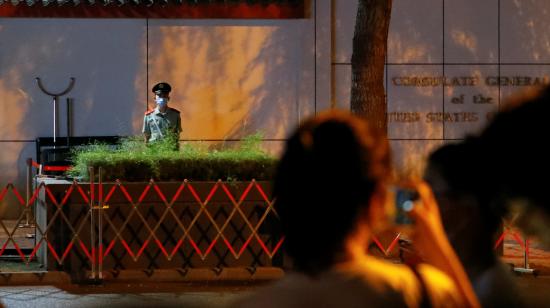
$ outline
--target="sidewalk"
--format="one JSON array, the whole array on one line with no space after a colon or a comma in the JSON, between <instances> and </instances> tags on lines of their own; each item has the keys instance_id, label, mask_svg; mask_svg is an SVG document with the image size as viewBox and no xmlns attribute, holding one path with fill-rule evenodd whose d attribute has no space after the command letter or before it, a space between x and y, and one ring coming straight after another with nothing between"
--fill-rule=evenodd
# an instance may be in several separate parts
<instances>
[{"instance_id":1,"label":"sidewalk","mask_svg":"<svg viewBox=\"0 0 550 308\"><path fill-rule=\"evenodd\" d=\"M194 308L209 307L223 307L253 291L261 285L207 285L164 283L155 284L112 284L101 286L77 286L73 285L51 286L28 286L0 287L0 301L6 307L75 307L79 308L96 307L153 307L157 308L170 307L190 307ZM550 307L550 282L550 275L543 275L536 278L532 276L517 276L518 287L523 294L528 307Z\"/></svg>"},{"instance_id":2,"label":"sidewalk","mask_svg":"<svg viewBox=\"0 0 550 308\"><path fill-rule=\"evenodd\" d=\"M153 307L157 308L170 307L223 307L242 296L244 296L254 289L250 286L241 285L237 286L200 286L184 284L114 284L102 286L88 286L84 287L71 285L57 286L32 286L0 287L0 302L6 307L76 307L80 308L95 307Z\"/></svg>"}]
</instances>

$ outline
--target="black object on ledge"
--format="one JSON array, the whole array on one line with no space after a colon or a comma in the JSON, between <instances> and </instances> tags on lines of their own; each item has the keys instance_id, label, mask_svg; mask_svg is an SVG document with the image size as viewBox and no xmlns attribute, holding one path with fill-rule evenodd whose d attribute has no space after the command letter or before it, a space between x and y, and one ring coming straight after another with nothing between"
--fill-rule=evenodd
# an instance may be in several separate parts
<instances>
[{"instance_id":1,"label":"black object on ledge","mask_svg":"<svg viewBox=\"0 0 550 308\"><path fill-rule=\"evenodd\" d=\"M112 145L117 145L123 136L83 136L79 137L63 137L57 138L57 142L54 143L54 137L38 137L36 140L36 153L37 163L43 164L43 174L59 175L66 171L61 167L71 166L71 149L77 147L81 148L90 145L98 143Z\"/></svg>"}]
</instances>

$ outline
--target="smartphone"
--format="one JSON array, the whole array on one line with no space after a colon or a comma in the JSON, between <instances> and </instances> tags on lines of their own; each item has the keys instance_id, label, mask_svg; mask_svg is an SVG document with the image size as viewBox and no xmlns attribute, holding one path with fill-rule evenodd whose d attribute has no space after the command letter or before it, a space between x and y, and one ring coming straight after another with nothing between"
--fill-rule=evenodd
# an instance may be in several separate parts
<instances>
[{"instance_id":1,"label":"smartphone","mask_svg":"<svg viewBox=\"0 0 550 308\"><path fill-rule=\"evenodd\" d=\"M395 213L395 217L394 222L399 225L414 225L414 220L410 217L408 213L413 209L415 205L415 201L419 199L419 195L417 191L413 189L407 188L397 187L394 191Z\"/></svg>"}]
</instances>

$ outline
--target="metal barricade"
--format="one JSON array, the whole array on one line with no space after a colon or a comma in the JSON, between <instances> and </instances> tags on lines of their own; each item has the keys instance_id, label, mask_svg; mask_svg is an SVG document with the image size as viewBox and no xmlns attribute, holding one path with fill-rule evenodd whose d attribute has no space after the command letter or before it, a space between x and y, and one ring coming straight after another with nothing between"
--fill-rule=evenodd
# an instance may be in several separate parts
<instances>
[{"instance_id":1,"label":"metal barricade","mask_svg":"<svg viewBox=\"0 0 550 308\"><path fill-rule=\"evenodd\" d=\"M164 268L221 268L237 266L252 268L266 266L282 266L282 256L281 247L285 239L278 232L278 216L263 186L254 180L240 184L238 189L235 184L221 181L206 183L184 181L180 183L157 183L153 180L143 184L142 190L136 190L136 184L111 183L102 183L102 169L97 170L98 182L94 170L90 169L90 183L66 182L58 189L42 181L25 201L12 183L5 186L0 193L0 202L9 193L15 194L20 205L25 208L13 230L9 230L0 219L0 225L8 235L0 251L0 257L8 247L15 247L21 260L28 264L36 258L39 251L47 257L46 266L48 270L81 271L77 275L79 280L85 279L100 280L104 278L104 273L133 268L152 270ZM19 247L13 236L22 220L36 226L36 241L31 253L26 255ZM38 220L29 209L34 203L47 214L38 215ZM253 202L249 199L254 194Z\"/></svg>"},{"instance_id":2,"label":"metal barricade","mask_svg":"<svg viewBox=\"0 0 550 308\"><path fill-rule=\"evenodd\" d=\"M284 240L280 229L278 215L265 187L254 180L237 184L220 181L207 183L184 181L176 183L158 183L152 180L141 184L116 182L107 184L102 181L103 170L90 168L90 183L67 182L56 191L44 181L32 189L28 183L24 198L11 182L0 190L0 203L11 193L23 210L11 230L0 218L0 226L7 236L0 248L0 257L12 248L26 265L39 257L48 270L56 270L76 272L79 279L103 280L106 272L115 273L127 269L140 269L150 271L166 268L177 268L186 271L190 268L203 268L220 269L234 267L284 267L282 247ZM523 267L517 267L516 271L534 273L529 266L530 242L511 229L512 220L496 242L495 249L503 245L506 235L511 236L521 248L524 258ZM25 253L18 244L14 235L23 226L35 226L36 238L31 251ZM373 242L383 255L388 256L397 250L401 234L397 234L383 242L374 236ZM36 216L32 210L34 204L44 213ZM27 177L32 177L31 167L34 162L28 161Z\"/></svg>"}]
</instances>

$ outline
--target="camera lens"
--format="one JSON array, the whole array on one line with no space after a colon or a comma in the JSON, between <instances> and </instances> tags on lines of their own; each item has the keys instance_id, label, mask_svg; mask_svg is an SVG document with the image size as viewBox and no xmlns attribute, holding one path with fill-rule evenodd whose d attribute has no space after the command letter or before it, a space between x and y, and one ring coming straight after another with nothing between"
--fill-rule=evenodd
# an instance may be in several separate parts
<instances>
[{"instance_id":1,"label":"camera lens","mask_svg":"<svg viewBox=\"0 0 550 308\"><path fill-rule=\"evenodd\" d=\"M412 200L408 200L403 203L402 207L404 211L408 212L412 210L414 206L414 204Z\"/></svg>"}]
</instances>

